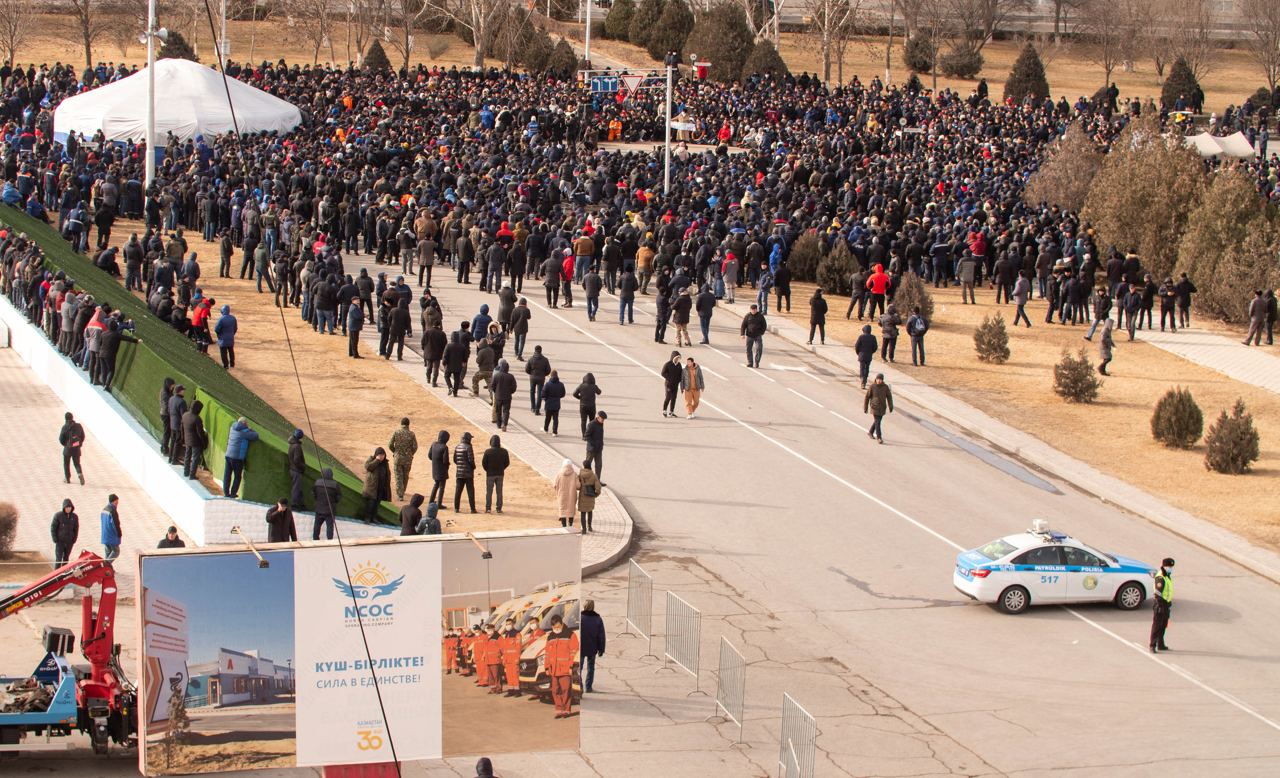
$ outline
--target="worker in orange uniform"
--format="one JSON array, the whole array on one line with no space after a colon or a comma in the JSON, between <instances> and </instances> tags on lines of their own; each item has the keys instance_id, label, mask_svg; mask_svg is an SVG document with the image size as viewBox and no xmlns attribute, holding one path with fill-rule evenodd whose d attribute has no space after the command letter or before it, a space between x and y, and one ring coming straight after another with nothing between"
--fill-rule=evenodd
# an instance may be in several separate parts
<instances>
[{"instance_id":1,"label":"worker in orange uniform","mask_svg":"<svg viewBox=\"0 0 1280 778\"><path fill-rule=\"evenodd\" d=\"M500 634L499 643L501 651L502 665L506 675L506 682L510 688L505 695L509 697L520 697L519 662L523 646L520 633L515 627L513 619L509 618L504 621L503 630Z\"/></svg>"},{"instance_id":2,"label":"worker in orange uniform","mask_svg":"<svg viewBox=\"0 0 1280 778\"><path fill-rule=\"evenodd\" d=\"M572 700L572 674L577 665L580 648L577 635L566 627L561 616L554 615L551 622L551 630L547 635L544 660L546 671L551 680L551 688L557 719L570 717Z\"/></svg>"},{"instance_id":3,"label":"worker in orange uniform","mask_svg":"<svg viewBox=\"0 0 1280 778\"><path fill-rule=\"evenodd\" d=\"M485 647L485 658L490 684L489 694L500 694L504 692L501 644L494 623L486 624Z\"/></svg>"},{"instance_id":4,"label":"worker in orange uniform","mask_svg":"<svg viewBox=\"0 0 1280 778\"><path fill-rule=\"evenodd\" d=\"M619 118L615 117L608 124L608 141L616 141L620 139L623 127L623 125Z\"/></svg>"},{"instance_id":5,"label":"worker in orange uniform","mask_svg":"<svg viewBox=\"0 0 1280 778\"><path fill-rule=\"evenodd\" d=\"M477 678L476 684L482 687L490 686L488 659L488 637L485 631L481 626L477 625L474 629L475 634L472 646L472 661Z\"/></svg>"},{"instance_id":6,"label":"worker in orange uniform","mask_svg":"<svg viewBox=\"0 0 1280 778\"><path fill-rule=\"evenodd\" d=\"M460 636L456 630L447 630L443 639L443 661L445 674L453 674L458 668L458 657L460 642Z\"/></svg>"},{"instance_id":7,"label":"worker in orange uniform","mask_svg":"<svg viewBox=\"0 0 1280 778\"><path fill-rule=\"evenodd\" d=\"M475 640L476 638L474 626L470 632L464 631L460 638L460 662L462 666L462 670L461 674L465 677L470 677L475 675L475 667L472 660Z\"/></svg>"}]
</instances>

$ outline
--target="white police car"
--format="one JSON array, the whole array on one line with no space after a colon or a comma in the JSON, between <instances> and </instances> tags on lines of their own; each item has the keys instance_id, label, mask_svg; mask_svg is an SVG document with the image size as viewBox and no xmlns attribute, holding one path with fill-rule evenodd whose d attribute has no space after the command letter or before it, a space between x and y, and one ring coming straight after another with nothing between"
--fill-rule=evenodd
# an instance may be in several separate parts
<instances>
[{"instance_id":1,"label":"white police car","mask_svg":"<svg viewBox=\"0 0 1280 778\"><path fill-rule=\"evenodd\" d=\"M1141 606L1152 589L1151 583L1155 568L1135 559L1096 550L1062 533L1051 531L1043 520L1037 520L1030 531L1001 538L958 555L953 579L955 588L972 599L995 604L1006 613L1018 614L1035 604L1055 604L1100 601L1110 601L1123 610L1133 610Z\"/></svg>"}]
</instances>

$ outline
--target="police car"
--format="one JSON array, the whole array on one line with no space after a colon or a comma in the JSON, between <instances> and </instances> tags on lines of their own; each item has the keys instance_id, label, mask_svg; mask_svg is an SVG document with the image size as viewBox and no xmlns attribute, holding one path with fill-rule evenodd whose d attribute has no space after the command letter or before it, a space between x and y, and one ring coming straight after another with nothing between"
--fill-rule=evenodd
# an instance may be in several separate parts
<instances>
[{"instance_id":1,"label":"police car","mask_svg":"<svg viewBox=\"0 0 1280 778\"><path fill-rule=\"evenodd\" d=\"M959 592L977 601L995 604L1006 613L1018 614L1032 605L1109 601L1125 611L1141 607L1151 589L1151 581L1156 568L1134 559L1096 550L1065 534L1051 530L1043 520L1037 520L1029 531L1000 538L958 555L953 580Z\"/></svg>"}]
</instances>

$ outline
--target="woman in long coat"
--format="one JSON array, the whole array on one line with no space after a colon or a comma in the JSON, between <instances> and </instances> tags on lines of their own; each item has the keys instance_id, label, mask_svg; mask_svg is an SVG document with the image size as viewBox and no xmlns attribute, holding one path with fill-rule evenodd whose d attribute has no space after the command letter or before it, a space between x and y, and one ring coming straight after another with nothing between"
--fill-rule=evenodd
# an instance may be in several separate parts
<instances>
[{"instance_id":1,"label":"woman in long coat","mask_svg":"<svg viewBox=\"0 0 1280 778\"><path fill-rule=\"evenodd\" d=\"M579 484L578 477L571 460L565 458L562 464L562 470L557 474L554 485L558 500L559 519L562 526L572 526L576 509Z\"/></svg>"},{"instance_id":2,"label":"woman in long coat","mask_svg":"<svg viewBox=\"0 0 1280 778\"><path fill-rule=\"evenodd\" d=\"M593 531L593 514L595 502L601 491L601 485L598 477L590 467L590 459L583 464L577 475L578 485L577 509L580 514L581 533L585 534Z\"/></svg>"}]
</instances>

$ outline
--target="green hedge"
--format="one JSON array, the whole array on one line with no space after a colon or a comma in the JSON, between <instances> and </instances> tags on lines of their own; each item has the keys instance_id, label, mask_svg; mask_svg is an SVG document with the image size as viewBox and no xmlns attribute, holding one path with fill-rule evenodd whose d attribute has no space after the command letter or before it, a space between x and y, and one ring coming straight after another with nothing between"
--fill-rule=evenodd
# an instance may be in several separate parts
<instances>
[{"instance_id":1,"label":"green hedge","mask_svg":"<svg viewBox=\"0 0 1280 778\"><path fill-rule=\"evenodd\" d=\"M227 433L237 417L244 416L261 437L250 446L240 493L243 499L266 503L290 495L290 481L287 469L287 440L296 426L207 356L197 351L193 343L166 323L160 322L139 298L125 291L122 285L78 253L50 227L13 208L0 205L0 222L33 238L44 251L47 264L73 278L80 289L90 292L99 303L106 302L135 322L142 345L124 344L119 353L112 394L157 440L162 432L158 397L166 376L188 387L187 401L201 400L205 407L203 415L210 442L205 460L215 476L222 478ZM308 438L305 445L307 468L304 493L309 508L313 502L311 485L322 467L331 467L342 490L339 515L363 516L362 480ZM384 502L379 515L388 524L397 522L397 508Z\"/></svg>"}]
</instances>

